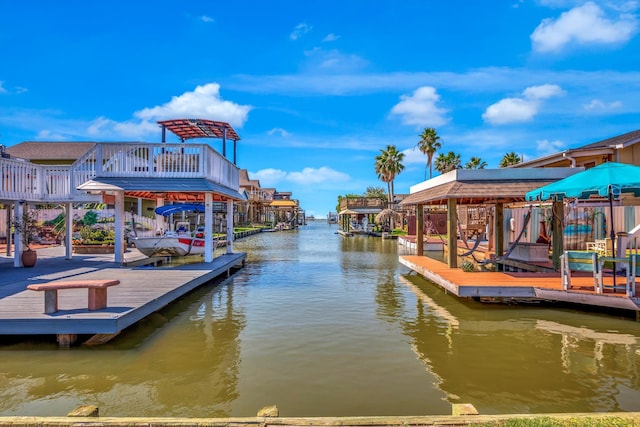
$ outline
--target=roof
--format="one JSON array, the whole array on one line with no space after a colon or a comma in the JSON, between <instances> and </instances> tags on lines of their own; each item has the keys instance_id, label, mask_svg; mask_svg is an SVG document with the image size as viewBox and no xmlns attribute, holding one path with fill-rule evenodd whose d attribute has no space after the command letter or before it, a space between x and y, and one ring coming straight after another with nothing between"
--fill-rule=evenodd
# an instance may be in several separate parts
<instances>
[{"instance_id":1,"label":"roof","mask_svg":"<svg viewBox=\"0 0 640 427\"><path fill-rule=\"evenodd\" d=\"M640 142L640 129L633 131L627 133L610 138L586 145L577 148L580 149L584 149L599 148L615 146L620 145L626 146L633 143Z\"/></svg>"},{"instance_id":2,"label":"roof","mask_svg":"<svg viewBox=\"0 0 640 427\"><path fill-rule=\"evenodd\" d=\"M56 142L52 141L46 142L41 142L27 141L6 148L6 152L11 156L29 160L61 160L74 161L81 157L97 144L94 142Z\"/></svg>"},{"instance_id":3,"label":"roof","mask_svg":"<svg viewBox=\"0 0 640 427\"><path fill-rule=\"evenodd\" d=\"M296 207L297 205L296 201L290 200L273 200L270 204L270 206L275 207Z\"/></svg>"},{"instance_id":4,"label":"roof","mask_svg":"<svg viewBox=\"0 0 640 427\"><path fill-rule=\"evenodd\" d=\"M202 119L176 119L156 122L162 127L167 129L179 137L183 141L187 139L198 138L214 138L229 139L235 141L241 140L239 136L229 123Z\"/></svg>"},{"instance_id":5,"label":"roof","mask_svg":"<svg viewBox=\"0 0 640 427\"><path fill-rule=\"evenodd\" d=\"M509 169L455 170L412 187L410 195L400 202L401 206L421 204L443 204L450 199L455 199L461 204L478 204L490 201L516 202L525 201L525 196L527 192L568 176L583 170L583 168L531 168L527 169Z\"/></svg>"},{"instance_id":6,"label":"roof","mask_svg":"<svg viewBox=\"0 0 640 427\"><path fill-rule=\"evenodd\" d=\"M380 208L348 208L350 209L346 209L339 212L338 215L348 215L369 214L377 214L379 213L384 209Z\"/></svg>"},{"instance_id":7,"label":"roof","mask_svg":"<svg viewBox=\"0 0 640 427\"><path fill-rule=\"evenodd\" d=\"M167 200L196 201L204 201L204 192L212 192L219 196L217 200L231 199L236 200L245 200L246 198L236 190L212 182L203 178L130 178L108 177L97 177L79 186L77 190L86 191L124 191L127 196L152 199L162 197Z\"/></svg>"},{"instance_id":8,"label":"roof","mask_svg":"<svg viewBox=\"0 0 640 427\"><path fill-rule=\"evenodd\" d=\"M539 167L563 161L570 162L574 157L595 156L602 154L614 154L615 150L633 145L640 142L640 129L634 131L581 146L554 153L546 156L533 159L510 166L510 168Z\"/></svg>"}]
</instances>

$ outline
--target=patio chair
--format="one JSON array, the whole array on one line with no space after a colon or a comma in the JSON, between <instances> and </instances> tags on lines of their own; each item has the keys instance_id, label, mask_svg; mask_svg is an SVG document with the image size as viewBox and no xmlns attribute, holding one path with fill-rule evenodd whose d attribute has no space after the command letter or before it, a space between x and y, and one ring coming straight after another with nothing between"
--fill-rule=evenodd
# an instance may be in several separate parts
<instances>
[{"instance_id":1,"label":"patio chair","mask_svg":"<svg viewBox=\"0 0 640 427\"><path fill-rule=\"evenodd\" d=\"M592 272L594 283L594 289L599 289L599 281L601 277L599 270L598 254L595 252L573 251L565 251L561 256L561 272L562 286L564 290L569 290L571 287L571 271Z\"/></svg>"}]
</instances>

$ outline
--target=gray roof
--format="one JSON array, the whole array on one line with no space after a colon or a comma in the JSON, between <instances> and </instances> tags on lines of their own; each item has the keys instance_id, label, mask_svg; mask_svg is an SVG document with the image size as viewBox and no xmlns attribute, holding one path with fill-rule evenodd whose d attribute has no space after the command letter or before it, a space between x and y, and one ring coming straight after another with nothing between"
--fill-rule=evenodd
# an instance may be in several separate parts
<instances>
[{"instance_id":1,"label":"gray roof","mask_svg":"<svg viewBox=\"0 0 640 427\"><path fill-rule=\"evenodd\" d=\"M633 143L640 142L640 129L633 131L627 133L610 138L586 145L576 148L581 149L602 148L617 145L627 145Z\"/></svg>"},{"instance_id":2,"label":"gray roof","mask_svg":"<svg viewBox=\"0 0 640 427\"><path fill-rule=\"evenodd\" d=\"M12 156L33 161L44 160L50 161L57 160L74 161L81 157L93 147L97 143L93 142L41 142L27 141L6 148L6 152Z\"/></svg>"},{"instance_id":3,"label":"gray roof","mask_svg":"<svg viewBox=\"0 0 640 427\"><path fill-rule=\"evenodd\" d=\"M134 178L112 177L97 177L92 180L86 182L79 186L77 190L86 191L118 191L158 193L198 193L213 192L230 198L236 200L246 200L246 197L237 190L215 183L204 178Z\"/></svg>"}]
</instances>

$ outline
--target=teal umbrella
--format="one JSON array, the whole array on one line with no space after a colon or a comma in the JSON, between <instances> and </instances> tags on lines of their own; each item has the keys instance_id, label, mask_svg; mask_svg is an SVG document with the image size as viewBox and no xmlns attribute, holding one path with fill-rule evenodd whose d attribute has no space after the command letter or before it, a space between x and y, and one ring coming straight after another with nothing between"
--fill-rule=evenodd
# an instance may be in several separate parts
<instances>
[{"instance_id":1,"label":"teal umbrella","mask_svg":"<svg viewBox=\"0 0 640 427\"><path fill-rule=\"evenodd\" d=\"M612 162L608 162L575 174L571 176L526 193L526 200L533 201L541 201L553 199L560 200L566 197L570 198L589 199L593 197L618 198L621 193L630 193L640 197L640 167L632 165Z\"/></svg>"},{"instance_id":2,"label":"teal umbrella","mask_svg":"<svg viewBox=\"0 0 640 427\"><path fill-rule=\"evenodd\" d=\"M613 220L613 200L619 198L622 193L628 193L640 197L640 167L632 165L612 162L607 162L531 191L526 194L526 200L531 201L560 200L566 197L584 200L601 197L608 199L611 214L610 225L610 233L613 252L615 256L615 236Z\"/></svg>"}]
</instances>

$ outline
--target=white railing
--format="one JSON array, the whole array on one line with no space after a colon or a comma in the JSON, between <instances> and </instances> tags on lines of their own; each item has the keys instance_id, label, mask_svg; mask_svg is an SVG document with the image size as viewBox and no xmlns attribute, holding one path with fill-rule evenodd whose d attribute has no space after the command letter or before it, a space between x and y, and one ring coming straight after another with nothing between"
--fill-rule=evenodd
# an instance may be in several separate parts
<instances>
[{"instance_id":1,"label":"white railing","mask_svg":"<svg viewBox=\"0 0 640 427\"><path fill-rule=\"evenodd\" d=\"M0 199L35 201L51 201L82 200L82 194L76 190L79 185L95 177L184 178L205 178L230 189L239 190L239 169L207 144L125 143L98 143L71 166L52 166L38 165L20 159L0 158Z\"/></svg>"},{"instance_id":2,"label":"white railing","mask_svg":"<svg viewBox=\"0 0 640 427\"><path fill-rule=\"evenodd\" d=\"M95 158L88 157L83 160L85 167L91 163L95 164L95 177L142 177L165 178L207 178L221 185L237 190L239 186L239 172L238 168L208 145L202 144L127 143L100 143L95 147Z\"/></svg>"}]
</instances>

